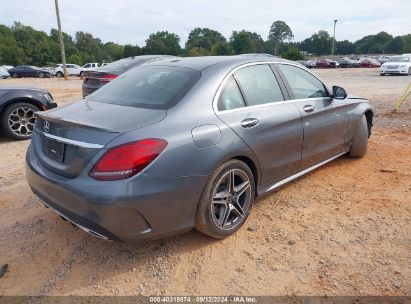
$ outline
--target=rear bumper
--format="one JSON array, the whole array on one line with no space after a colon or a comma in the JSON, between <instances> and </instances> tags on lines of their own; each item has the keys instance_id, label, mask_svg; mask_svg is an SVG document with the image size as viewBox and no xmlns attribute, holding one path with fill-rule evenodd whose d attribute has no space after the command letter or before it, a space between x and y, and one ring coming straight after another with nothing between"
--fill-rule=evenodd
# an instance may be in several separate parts
<instances>
[{"instance_id":1,"label":"rear bumper","mask_svg":"<svg viewBox=\"0 0 411 304\"><path fill-rule=\"evenodd\" d=\"M193 226L198 199L207 180L207 176L161 179L153 179L143 173L127 180L108 182L96 181L87 176L80 175L72 180L58 176L43 167L29 147L26 159L26 178L32 190L46 206L50 207L62 216L88 232L107 240L122 241L157 238L180 233L191 230Z\"/></svg>"}]
</instances>

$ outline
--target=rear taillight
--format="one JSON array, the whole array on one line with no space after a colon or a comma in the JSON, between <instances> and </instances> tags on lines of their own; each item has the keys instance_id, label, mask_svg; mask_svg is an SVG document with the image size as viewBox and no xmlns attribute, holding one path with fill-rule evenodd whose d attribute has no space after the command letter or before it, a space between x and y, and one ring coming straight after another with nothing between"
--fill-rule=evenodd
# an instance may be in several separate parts
<instances>
[{"instance_id":1,"label":"rear taillight","mask_svg":"<svg viewBox=\"0 0 411 304\"><path fill-rule=\"evenodd\" d=\"M160 139L146 139L135 142L129 143L109 149L96 164L90 172L89 176L95 179L108 181L124 179L128 178L140 172L149 165L152 161L156 159L159 155L167 146L167 141Z\"/></svg>"},{"instance_id":2,"label":"rear taillight","mask_svg":"<svg viewBox=\"0 0 411 304\"><path fill-rule=\"evenodd\" d=\"M102 82L109 82L114 79L118 77L118 75L110 74L106 74L108 75L104 75L102 78L98 79Z\"/></svg>"}]
</instances>

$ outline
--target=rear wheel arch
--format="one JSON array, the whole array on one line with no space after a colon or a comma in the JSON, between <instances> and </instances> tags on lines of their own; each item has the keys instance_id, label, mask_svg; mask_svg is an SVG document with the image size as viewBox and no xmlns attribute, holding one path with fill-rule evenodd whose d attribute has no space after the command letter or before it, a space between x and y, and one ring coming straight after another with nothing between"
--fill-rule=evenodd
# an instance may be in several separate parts
<instances>
[{"instance_id":1,"label":"rear wheel arch","mask_svg":"<svg viewBox=\"0 0 411 304\"><path fill-rule=\"evenodd\" d=\"M242 162L249 167L253 175L255 187L255 196L257 196L257 190L258 184L260 180L260 173L259 166L258 168L255 160L254 160L250 157L243 154L239 154L237 155L231 155L215 165L210 174L210 175L214 173L220 166L232 160L237 160Z\"/></svg>"},{"instance_id":2,"label":"rear wheel arch","mask_svg":"<svg viewBox=\"0 0 411 304\"><path fill-rule=\"evenodd\" d=\"M254 178L255 190L256 190L258 185L259 179L259 172L253 160L250 158L246 156L236 156L232 158L226 161L228 161L234 159L241 161L247 165L250 169L252 172ZM255 194L257 195L257 190Z\"/></svg>"},{"instance_id":3,"label":"rear wheel arch","mask_svg":"<svg viewBox=\"0 0 411 304\"><path fill-rule=\"evenodd\" d=\"M364 114L366 118L368 129L368 137L369 139L371 135L371 131L373 124L373 118L374 114L372 110L371 111L370 109L365 112L364 113Z\"/></svg>"}]
</instances>

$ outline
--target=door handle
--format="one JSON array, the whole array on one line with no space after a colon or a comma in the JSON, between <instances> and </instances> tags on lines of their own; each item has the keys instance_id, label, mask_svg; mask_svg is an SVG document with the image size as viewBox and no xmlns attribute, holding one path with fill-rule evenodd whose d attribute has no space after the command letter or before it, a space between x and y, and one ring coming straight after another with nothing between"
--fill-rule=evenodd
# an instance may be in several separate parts
<instances>
[{"instance_id":1,"label":"door handle","mask_svg":"<svg viewBox=\"0 0 411 304\"><path fill-rule=\"evenodd\" d=\"M255 118L248 118L241 121L241 126L244 128L251 128L257 126L259 124L259 120Z\"/></svg>"},{"instance_id":2,"label":"door handle","mask_svg":"<svg viewBox=\"0 0 411 304\"><path fill-rule=\"evenodd\" d=\"M315 110L315 106L311 105L305 105L303 108L304 111L308 113L310 113L314 111Z\"/></svg>"}]
</instances>

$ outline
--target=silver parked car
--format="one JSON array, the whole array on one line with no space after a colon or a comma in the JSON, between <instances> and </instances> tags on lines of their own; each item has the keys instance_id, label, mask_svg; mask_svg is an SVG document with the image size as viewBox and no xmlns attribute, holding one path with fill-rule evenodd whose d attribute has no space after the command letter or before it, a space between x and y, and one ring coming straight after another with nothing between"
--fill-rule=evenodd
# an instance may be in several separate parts
<instances>
[{"instance_id":1,"label":"silver parked car","mask_svg":"<svg viewBox=\"0 0 411 304\"><path fill-rule=\"evenodd\" d=\"M368 139L371 132L373 113L367 100L357 97L349 97L341 87L329 88L310 71L298 64L273 57L261 56L176 58L142 65L122 75L83 100L39 114L27 156L27 179L33 191L45 205L88 232L105 239L125 241L135 239L156 238L196 229L214 238L224 238L234 233L243 225L256 198L344 154L359 158L366 153Z\"/></svg>"}]
</instances>

